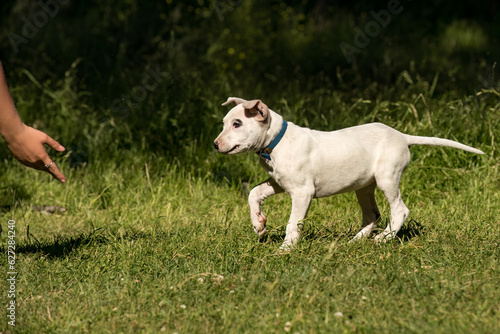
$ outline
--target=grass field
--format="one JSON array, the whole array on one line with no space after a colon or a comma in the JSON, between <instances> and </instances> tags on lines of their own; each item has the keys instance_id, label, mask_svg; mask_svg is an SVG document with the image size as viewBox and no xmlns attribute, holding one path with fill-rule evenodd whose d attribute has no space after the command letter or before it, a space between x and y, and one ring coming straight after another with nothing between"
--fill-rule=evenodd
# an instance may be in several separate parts
<instances>
[{"instance_id":1,"label":"grass field","mask_svg":"<svg viewBox=\"0 0 500 334\"><path fill-rule=\"evenodd\" d=\"M491 90L477 96L456 97L450 96L434 97L430 94L396 93L371 100L358 98L345 100L325 92L318 97L266 101L271 108L297 124L329 130L378 120L406 133L450 138L484 150L483 156L438 147L412 147L412 162L403 176L401 190L411 214L396 241L379 245L370 240L347 243L360 227L361 213L353 192L314 201L305 224L302 240L290 254L278 254L291 206L289 196L279 195L267 200L263 208L268 217L268 235L260 240L252 231L246 196L249 188L266 178L253 154L225 157L210 150L226 109L216 106L226 99L220 95L200 108L208 113L206 126L197 143L184 147L185 153L175 158L149 150L141 151L141 140L133 148L119 151L117 141L95 134L88 163L74 166L61 156L57 159L68 180L63 186L42 173L24 168L11 159L5 159L1 180L2 269L7 277L8 220L15 220L16 327L9 326L5 307L0 325L1 333L284 333L400 333L495 333L500 331L500 272L499 249L500 233L499 154L500 112L497 91ZM385 226L390 212L381 192L376 193L382 216L380 226ZM67 208L65 213L48 214L33 209L46 204ZM5 306L9 282L2 278L0 288ZM63 138L71 138L71 129L66 129Z\"/></svg>"}]
</instances>

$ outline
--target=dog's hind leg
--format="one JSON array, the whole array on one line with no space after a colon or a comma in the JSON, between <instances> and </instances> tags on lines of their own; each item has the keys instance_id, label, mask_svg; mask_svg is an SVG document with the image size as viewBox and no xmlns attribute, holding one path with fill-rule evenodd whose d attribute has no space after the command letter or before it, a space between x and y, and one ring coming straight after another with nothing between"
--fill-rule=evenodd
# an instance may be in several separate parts
<instances>
[{"instance_id":1,"label":"dog's hind leg","mask_svg":"<svg viewBox=\"0 0 500 334\"><path fill-rule=\"evenodd\" d=\"M357 198L362 210L363 217L362 228L355 236L351 241L351 242L359 240L364 238L369 237L373 230L376 226L377 221L380 217L380 213L375 200L374 192L376 187L376 183L374 181L373 183L364 188L357 190L356 193Z\"/></svg>"},{"instance_id":2,"label":"dog's hind leg","mask_svg":"<svg viewBox=\"0 0 500 334\"><path fill-rule=\"evenodd\" d=\"M381 162L375 175L375 179L378 186L383 192L390 206L391 214L390 222L383 232L382 232L375 237L375 241L379 242L382 241L384 242L394 238L402 226L409 214L409 210L405 205L402 199L399 187L401 176L408 165L410 161L410 153L408 147L400 147L399 149L395 149Z\"/></svg>"},{"instance_id":3,"label":"dog's hind leg","mask_svg":"<svg viewBox=\"0 0 500 334\"><path fill-rule=\"evenodd\" d=\"M261 210L261 205L263 205L263 201L267 198L278 193L284 192L283 190L271 177L269 179L258 185L251 190L248 199L251 214L251 218L254 230L259 236L263 236L267 232L266 227L267 218L264 215Z\"/></svg>"},{"instance_id":4,"label":"dog's hind leg","mask_svg":"<svg viewBox=\"0 0 500 334\"><path fill-rule=\"evenodd\" d=\"M395 190L388 190L384 191L386 197L389 203L391 212L391 217L390 222L382 233L378 234L374 239L378 242L382 241L384 242L394 238L402 226L409 214L409 211L402 200L399 188Z\"/></svg>"}]
</instances>

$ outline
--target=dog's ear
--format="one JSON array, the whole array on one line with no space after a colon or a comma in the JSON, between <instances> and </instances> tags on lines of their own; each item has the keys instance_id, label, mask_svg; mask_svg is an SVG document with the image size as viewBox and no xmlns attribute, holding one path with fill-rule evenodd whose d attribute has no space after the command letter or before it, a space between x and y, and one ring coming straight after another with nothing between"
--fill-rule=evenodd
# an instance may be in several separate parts
<instances>
[{"instance_id":1,"label":"dog's ear","mask_svg":"<svg viewBox=\"0 0 500 334\"><path fill-rule=\"evenodd\" d=\"M254 117L257 121L261 121L261 122L266 120L269 114L269 110L267 106L260 100L250 100L252 101L247 101L241 104L244 107L245 111L249 113L251 117Z\"/></svg>"},{"instance_id":2,"label":"dog's ear","mask_svg":"<svg viewBox=\"0 0 500 334\"><path fill-rule=\"evenodd\" d=\"M247 101L241 98L235 97L229 97L226 102L223 103L222 106L225 106L231 103L233 103L234 106L236 106L242 103L247 102Z\"/></svg>"}]
</instances>

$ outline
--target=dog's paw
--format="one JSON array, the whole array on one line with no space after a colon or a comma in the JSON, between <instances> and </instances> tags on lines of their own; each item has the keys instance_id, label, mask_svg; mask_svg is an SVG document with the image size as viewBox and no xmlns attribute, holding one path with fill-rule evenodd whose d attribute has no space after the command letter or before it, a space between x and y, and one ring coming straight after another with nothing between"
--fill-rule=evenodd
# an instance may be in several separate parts
<instances>
[{"instance_id":1,"label":"dog's paw","mask_svg":"<svg viewBox=\"0 0 500 334\"><path fill-rule=\"evenodd\" d=\"M368 239L369 238L375 226L375 223L371 223L362 228L349 242L355 242Z\"/></svg>"},{"instance_id":2,"label":"dog's paw","mask_svg":"<svg viewBox=\"0 0 500 334\"><path fill-rule=\"evenodd\" d=\"M375 239L375 243L385 243L395 238L395 233L393 232L385 232L385 231L375 236L374 241Z\"/></svg>"},{"instance_id":3,"label":"dog's paw","mask_svg":"<svg viewBox=\"0 0 500 334\"><path fill-rule=\"evenodd\" d=\"M262 214L263 213L259 211L255 213L257 217L258 221L259 224L257 224L258 226L255 225L255 221L254 224L254 230L257 235L262 236L266 234L267 232L266 226L267 220L267 218Z\"/></svg>"},{"instance_id":4,"label":"dog's paw","mask_svg":"<svg viewBox=\"0 0 500 334\"><path fill-rule=\"evenodd\" d=\"M282 244L279 249L279 252L284 253L288 253L292 251L298 243L299 239L299 237L298 235L293 238L290 239L286 238Z\"/></svg>"},{"instance_id":5,"label":"dog's paw","mask_svg":"<svg viewBox=\"0 0 500 334\"><path fill-rule=\"evenodd\" d=\"M282 255L289 254L291 251L293 247L293 246L287 243L283 243L277 251L277 254Z\"/></svg>"},{"instance_id":6,"label":"dog's paw","mask_svg":"<svg viewBox=\"0 0 500 334\"><path fill-rule=\"evenodd\" d=\"M261 228L263 229L258 230L255 228L254 227L254 232L260 237L265 236L263 235L267 234L267 230L266 227Z\"/></svg>"},{"instance_id":7,"label":"dog's paw","mask_svg":"<svg viewBox=\"0 0 500 334\"><path fill-rule=\"evenodd\" d=\"M356 236L354 237L347 242L349 243L353 243L361 241L362 238Z\"/></svg>"},{"instance_id":8,"label":"dog's paw","mask_svg":"<svg viewBox=\"0 0 500 334\"><path fill-rule=\"evenodd\" d=\"M358 234L348 241L348 243L352 243L361 242L368 240L369 240L370 235L367 235L359 233Z\"/></svg>"},{"instance_id":9,"label":"dog's paw","mask_svg":"<svg viewBox=\"0 0 500 334\"><path fill-rule=\"evenodd\" d=\"M360 232L358 234L354 236L350 241L349 239L349 243L360 242L358 241L366 240L368 237Z\"/></svg>"}]
</instances>

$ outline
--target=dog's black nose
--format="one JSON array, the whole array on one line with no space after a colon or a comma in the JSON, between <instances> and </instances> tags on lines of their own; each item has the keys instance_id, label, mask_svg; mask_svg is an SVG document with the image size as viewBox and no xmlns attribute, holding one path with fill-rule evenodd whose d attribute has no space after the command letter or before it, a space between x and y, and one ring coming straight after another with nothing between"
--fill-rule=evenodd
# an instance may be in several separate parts
<instances>
[{"instance_id":1,"label":"dog's black nose","mask_svg":"<svg viewBox=\"0 0 500 334\"><path fill-rule=\"evenodd\" d=\"M215 141L213 144L214 148L218 151L219 149L219 145L218 141Z\"/></svg>"}]
</instances>

